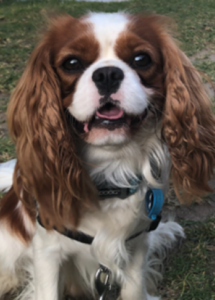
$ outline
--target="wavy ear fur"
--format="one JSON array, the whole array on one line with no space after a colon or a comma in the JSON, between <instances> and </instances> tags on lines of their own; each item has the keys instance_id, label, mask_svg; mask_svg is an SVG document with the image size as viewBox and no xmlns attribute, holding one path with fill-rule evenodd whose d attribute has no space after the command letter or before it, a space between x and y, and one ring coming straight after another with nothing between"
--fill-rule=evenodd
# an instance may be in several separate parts
<instances>
[{"instance_id":1,"label":"wavy ear fur","mask_svg":"<svg viewBox=\"0 0 215 300\"><path fill-rule=\"evenodd\" d=\"M165 83L166 93L166 100L163 113L162 126L162 132L163 138L168 146L172 162L172 174L173 182L179 197L184 203L188 202L195 196L200 196L212 190L207 183L213 174L213 170L215 163L215 120L211 108L211 104L206 93L198 71L194 68L189 60L184 53L180 51L173 39L168 34L163 32L161 41L164 60ZM182 189L184 192L183 197L180 197L178 192Z\"/></svg>"},{"instance_id":2,"label":"wavy ear fur","mask_svg":"<svg viewBox=\"0 0 215 300\"><path fill-rule=\"evenodd\" d=\"M47 35L35 49L32 54L25 70L10 100L8 110L8 123L10 134L15 142L18 161L16 167L14 177L14 185L16 192L20 195L20 189L16 188L18 186L17 181L21 182L21 189L26 192L21 194L23 203L27 206L33 203L29 200L34 197L39 203L41 217L44 224L47 228L58 227L68 222L72 225L77 225L81 212L92 205L96 200L96 193L89 177L83 168L75 147L75 140L67 126L63 110L60 88L58 79L51 65L51 44Z\"/></svg>"}]
</instances>

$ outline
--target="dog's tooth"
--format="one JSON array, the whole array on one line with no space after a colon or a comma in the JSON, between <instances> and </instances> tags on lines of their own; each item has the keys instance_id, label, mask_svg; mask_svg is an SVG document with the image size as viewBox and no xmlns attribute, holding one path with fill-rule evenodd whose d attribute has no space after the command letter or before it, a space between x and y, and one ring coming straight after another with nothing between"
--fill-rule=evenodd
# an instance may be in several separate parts
<instances>
[{"instance_id":1,"label":"dog's tooth","mask_svg":"<svg viewBox=\"0 0 215 300\"><path fill-rule=\"evenodd\" d=\"M95 119L100 119L96 114Z\"/></svg>"}]
</instances>

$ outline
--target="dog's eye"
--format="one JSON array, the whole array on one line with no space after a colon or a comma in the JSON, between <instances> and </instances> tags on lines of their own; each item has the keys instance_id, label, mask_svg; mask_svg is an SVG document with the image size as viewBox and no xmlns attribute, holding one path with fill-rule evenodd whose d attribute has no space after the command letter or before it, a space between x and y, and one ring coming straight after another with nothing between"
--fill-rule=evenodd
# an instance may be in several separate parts
<instances>
[{"instance_id":1,"label":"dog's eye","mask_svg":"<svg viewBox=\"0 0 215 300\"><path fill-rule=\"evenodd\" d=\"M79 59L75 57L69 57L71 58L67 58L63 63L62 66L64 70L72 72L74 71L78 71L83 69L83 67Z\"/></svg>"},{"instance_id":2,"label":"dog's eye","mask_svg":"<svg viewBox=\"0 0 215 300\"><path fill-rule=\"evenodd\" d=\"M134 68L142 68L144 69L149 67L150 65L151 67L152 62L151 57L147 54L139 54L135 56L133 60L133 64Z\"/></svg>"}]
</instances>

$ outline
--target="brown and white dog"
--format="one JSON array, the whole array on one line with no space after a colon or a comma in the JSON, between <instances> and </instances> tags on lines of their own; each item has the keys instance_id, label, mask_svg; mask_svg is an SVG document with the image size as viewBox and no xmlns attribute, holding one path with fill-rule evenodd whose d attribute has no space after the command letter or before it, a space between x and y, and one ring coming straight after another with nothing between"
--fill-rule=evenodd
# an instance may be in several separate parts
<instances>
[{"instance_id":1,"label":"brown and white dog","mask_svg":"<svg viewBox=\"0 0 215 300\"><path fill-rule=\"evenodd\" d=\"M145 204L145 195L149 187L167 190L170 170L176 191L185 191L181 198L186 200L210 191L208 181L212 174L215 160L215 123L210 104L199 75L186 56L178 47L168 31L165 18L158 16L131 15L124 13L91 13L79 19L66 15L56 18L32 54L25 70L11 98L8 109L9 131L16 144L17 158L13 179L8 181L5 187L13 186L1 201L0 218L0 296L26 281L25 272L28 271L28 284L18 299L25 300L57 300L62 298L64 290L73 295L90 294L97 297L95 286L95 275L101 264L111 271L111 280L121 287L120 297L124 300L150 300L159 298L148 293L162 276L150 266L160 261L152 255L156 253L162 258L165 248L170 248L178 236L183 237L183 229L176 222L161 223L155 231L146 232L150 222ZM135 192L123 200L116 197L99 201L96 187L135 188ZM94 238L91 245L72 240L60 233L65 228L81 232ZM2 166L1 176L6 178L7 165ZM36 220L37 209L40 216L42 227ZM141 234L129 240L127 239L141 230ZM9 172L13 173L13 167L9 167Z\"/></svg>"}]
</instances>

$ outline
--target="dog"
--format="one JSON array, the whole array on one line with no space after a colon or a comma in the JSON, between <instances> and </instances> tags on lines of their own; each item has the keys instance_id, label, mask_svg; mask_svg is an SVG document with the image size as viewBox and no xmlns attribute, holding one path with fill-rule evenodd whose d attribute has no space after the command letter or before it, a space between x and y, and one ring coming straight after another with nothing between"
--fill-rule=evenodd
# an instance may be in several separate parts
<instances>
[{"instance_id":1,"label":"dog","mask_svg":"<svg viewBox=\"0 0 215 300\"><path fill-rule=\"evenodd\" d=\"M180 49L170 33L168 19L158 15L131 15L123 12L113 13L90 13L78 19L68 15L56 17L31 55L24 72L11 97L8 108L8 125L10 134L16 145L17 161L2 166L1 176L5 179L4 188L11 188L0 202L0 297L21 285L25 286L18 300L60 300L65 293L75 297L91 295L97 299L115 299L156 300L160 297L153 292L162 275L157 267L176 241L185 236L182 227L174 221L160 222L160 214L171 174L177 196L187 204L194 198L211 191L207 181L212 177L215 158L215 123L209 101L199 74L187 57Z\"/></svg>"}]
</instances>

